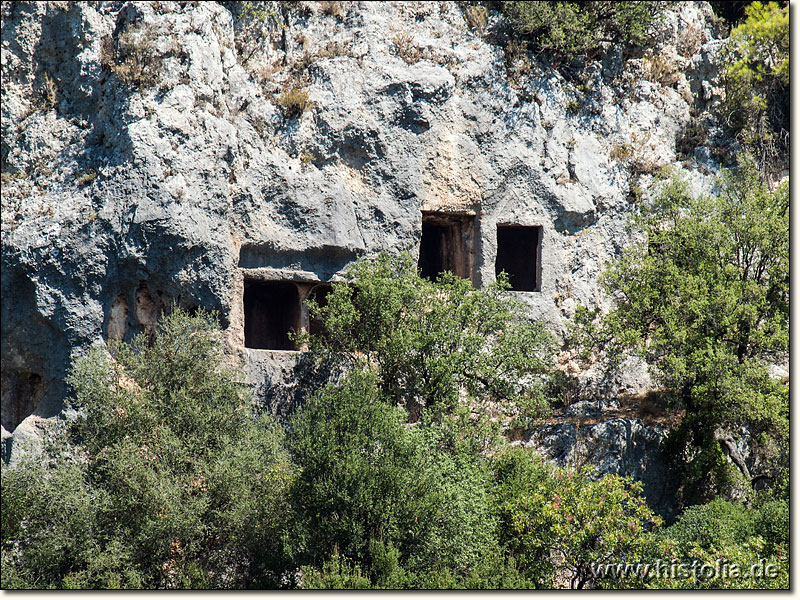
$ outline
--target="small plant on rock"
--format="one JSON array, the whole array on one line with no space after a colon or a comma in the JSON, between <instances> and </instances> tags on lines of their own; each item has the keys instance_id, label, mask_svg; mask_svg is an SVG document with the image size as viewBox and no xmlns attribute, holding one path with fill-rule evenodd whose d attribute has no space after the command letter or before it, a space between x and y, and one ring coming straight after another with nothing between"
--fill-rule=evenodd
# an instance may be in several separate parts
<instances>
[{"instance_id":1,"label":"small plant on rock","mask_svg":"<svg viewBox=\"0 0 800 600\"><path fill-rule=\"evenodd\" d=\"M78 185L82 186L91 185L96 179L99 173L94 169L90 169L85 172L77 176L75 180Z\"/></svg>"},{"instance_id":2,"label":"small plant on rock","mask_svg":"<svg viewBox=\"0 0 800 600\"><path fill-rule=\"evenodd\" d=\"M407 31L396 35L393 39L394 53L405 61L410 64L415 63L424 58L426 58L425 54L415 42L413 35Z\"/></svg>"},{"instance_id":3,"label":"small plant on rock","mask_svg":"<svg viewBox=\"0 0 800 600\"><path fill-rule=\"evenodd\" d=\"M673 86L678 80L678 73L675 63L667 59L661 55L651 55L644 58L645 75L647 79L665 86Z\"/></svg>"},{"instance_id":4,"label":"small plant on rock","mask_svg":"<svg viewBox=\"0 0 800 600\"><path fill-rule=\"evenodd\" d=\"M101 41L100 60L101 65L129 84L133 84L141 88L153 87L160 80L161 72L161 66L160 55L156 46L157 34L155 26L150 23L127 27L115 43L112 37L108 36Z\"/></svg>"},{"instance_id":5,"label":"small plant on rock","mask_svg":"<svg viewBox=\"0 0 800 600\"><path fill-rule=\"evenodd\" d=\"M566 105L566 109L569 114L574 116L578 114L582 107L581 103L578 99L574 99L569 101Z\"/></svg>"},{"instance_id":6,"label":"small plant on rock","mask_svg":"<svg viewBox=\"0 0 800 600\"><path fill-rule=\"evenodd\" d=\"M464 10L464 16L467 23L470 28L478 32L479 35L483 33L488 22L488 11L484 6L477 4L469 4Z\"/></svg>"},{"instance_id":7,"label":"small plant on rock","mask_svg":"<svg viewBox=\"0 0 800 600\"><path fill-rule=\"evenodd\" d=\"M276 99L276 104L281 110L284 116L289 119L301 116L304 112L312 107L312 103L307 90L295 84L291 87L283 91Z\"/></svg>"},{"instance_id":8,"label":"small plant on rock","mask_svg":"<svg viewBox=\"0 0 800 600\"><path fill-rule=\"evenodd\" d=\"M340 18L344 16L342 1L323 1L319 2L319 6L322 13L326 15L335 17Z\"/></svg>"},{"instance_id":9,"label":"small plant on rock","mask_svg":"<svg viewBox=\"0 0 800 600\"><path fill-rule=\"evenodd\" d=\"M40 107L43 110L48 111L56 107L57 101L57 87L54 79L48 72L44 72L44 83L42 91L42 97Z\"/></svg>"}]
</instances>

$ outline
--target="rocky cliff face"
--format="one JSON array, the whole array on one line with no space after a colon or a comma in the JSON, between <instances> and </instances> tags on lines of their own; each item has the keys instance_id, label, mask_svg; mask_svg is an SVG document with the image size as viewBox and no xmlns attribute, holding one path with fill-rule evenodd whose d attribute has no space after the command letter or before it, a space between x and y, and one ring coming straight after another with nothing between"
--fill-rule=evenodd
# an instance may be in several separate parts
<instances>
[{"instance_id":1,"label":"rocky cliff face","mask_svg":"<svg viewBox=\"0 0 800 600\"><path fill-rule=\"evenodd\" d=\"M717 98L715 57L720 47L711 10L706 2L673 2L646 55L626 56L612 48L571 80L545 64L504 51L501 18L494 14L471 27L455 2L369 2L273 3L255 17L236 3L192 2L13 2L2 7L2 421L4 438L33 436L40 420L60 413L66 391L64 377L72 358L93 344L150 330L161 312L174 303L219 311L231 353L240 355L259 396L275 413L287 410L298 390L289 386L299 354L276 349L277 339L247 340L247 322L279 314L285 327L308 325L300 300L320 283L335 280L354 259L382 251L419 253L425 216L439 240L460 239L460 252L438 248L480 287L494 280L497 255L515 248L498 249L498 226L529 226L528 250L539 257L531 291L518 292L532 314L559 334L577 303L603 303L596 280L605 262L629 242L624 227L638 190L648 190L659 167L675 164L702 186L715 167L707 147L687 147L685 132L705 119Z\"/></svg>"}]
</instances>

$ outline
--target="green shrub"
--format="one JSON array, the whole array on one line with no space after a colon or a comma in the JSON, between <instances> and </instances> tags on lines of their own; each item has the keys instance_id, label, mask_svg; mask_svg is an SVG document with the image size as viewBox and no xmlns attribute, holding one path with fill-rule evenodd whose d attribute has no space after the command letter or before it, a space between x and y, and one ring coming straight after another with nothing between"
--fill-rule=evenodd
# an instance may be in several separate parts
<instances>
[{"instance_id":1,"label":"green shrub","mask_svg":"<svg viewBox=\"0 0 800 600\"><path fill-rule=\"evenodd\" d=\"M653 563L658 559L664 563L712 565L724 565L727 569L688 572L682 576L663 573L658 577L652 577L626 582L632 587L702 589L788 589L788 547L789 531L788 504L785 500L764 502L760 508L750 508L718 498L706 504L689 508L680 516L675 524L658 532L642 560ZM770 564L771 573L765 568Z\"/></svg>"},{"instance_id":2,"label":"green shrub","mask_svg":"<svg viewBox=\"0 0 800 600\"><path fill-rule=\"evenodd\" d=\"M641 553L649 541L648 531L660 524L660 519L651 512L641 496L642 484L614 475L608 475L596 480L589 479L586 472L552 468L527 450L517 449L508 452L496 461L498 484L495 494L501 522L500 534L504 547L514 560L521 573L540 587L553 587L558 579L568 579L573 589L596 583L592 567L598 563L613 563L632 559Z\"/></svg>"},{"instance_id":3,"label":"green shrub","mask_svg":"<svg viewBox=\"0 0 800 600\"><path fill-rule=\"evenodd\" d=\"M130 587L134 588L276 586L284 566L281 533L287 518L286 489L293 475L278 429L265 418L254 415L235 374L221 367L221 333L207 315L191 317L178 310L165 318L151 343L142 335L129 346L114 347L114 360L98 349L76 363L69 379L76 395L71 405L77 415L49 447L46 466L36 457L3 473L3 587Z\"/></svg>"},{"instance_id":4,"label":"green shrub","mask_svg":"<svg viewBox=\"0 0 800 600\"><path fill-rule=\"evenodd\" d=\"M704 548L718 547L731 543L742 543L755 534L754 525L751 514L743 505L718 498L709 503L688 508L679 518L675 524L664 530L664 535L669 537L685 545L694 543Z\"/></svg>"},{"instance_id":5,"label":"green shrub","mask_svg":"<svg viewBox=\"0 0 800 600\"><path fill-rule=\"evenodd\" d=\"M767 545L763 549L765 555L773 554L783 548L788 547L789 537L789 525L788 502L784 500L770 500L749 508L739 503L717 498L706 504L690 507L678 518L675 524L663 530L662 535L674 540L687 547L693 544L705 549L719 549L732 544L744 544L756 536L760 537Z\"/></svg>"},{"instance_id":6,"label":"green shrub","mask_svg":"<svg viewBox=\"0 0 800 600\"><path fill-rule=\"evenodd\" d=\"M762 173L772 176L788 167L789 149L789 18L788 5L782 8L775 2L763 3L756 1L745 8L746 21L733 30L723 53L725 64L722 73L725 97L719 108L721 119L744 148L755 156Z\"/></svg>"},{"instance_id":7,"label":"green shrub","mask_svg":"<svg viewBox=\"0 0 800 600\"><path fill-rule=\"evenodd\" d=\"M548 52L556 56L568 56L585 53L597 49L602 41L612 41L625 44L644 45L649 42L649 29L663 10L664 2L618 2L602 1L576 2L551 0L544 2L502 1L502 12L508 20L514 35L530 40L538 50Z\"/></svg>"},{"instance_id":8,"label":"green shrub","mask_svg":"<svg viewBox=\"0 0 800 600\"><path fill-rule=\"evenodd\" d=\"M542 414L548 409L542 385L550 369L552 339L541 324L528 320L520 302L506 291L508 284L504 275L486 289L473 289L471 282L446 272L434 282L420 276L414 260L409 256L391 257L383 253L375 261L360 261L347 274L346 281L335 285L323 308L309 302L310 315L324 324L326 335L308 341L313 350L323 356L349 361L360 355L368 357L377 366L383 396L395 404L405 407L413 420L417 420L422 410L429 407L433 413L446 414L454 409L461 393L471 408L491 402L498 402L513 412L522 399L528 408Z\"/></svg>"},{"instance_id":9,"label":"green shrub","mask_svg":"<svg viewBox=\"0 0 800 600\"><path fill-rule=\"evenodd\" d=\"M303 540L306 583L313 586L366 585L388 588L462 586L478 571L474 584L487 579L482 570L498 553L489 491L490 481L484 460L472 454L453 453L439 443L447 436L434 423L407 429L403 410L391 405L380 391L378 376L365 363L355 368L340 384L328 386L315 396L292 419L289 447L300 470L291 492Z\"/></svg>"},{"instance_id":10,"label":"green shrub","mask_svg":"<svg viewBox=\"0 0 800 600\"><path fill-rule=\"evenodd\" d=\"M358 564L354 564L335 552L330 558L325 561L320 569L309 567L303 568L302 585L303 589L330 590L357 589L372 589L373 587L369 579L362 574L361 568Z\"/></svg>"}]
</instances>

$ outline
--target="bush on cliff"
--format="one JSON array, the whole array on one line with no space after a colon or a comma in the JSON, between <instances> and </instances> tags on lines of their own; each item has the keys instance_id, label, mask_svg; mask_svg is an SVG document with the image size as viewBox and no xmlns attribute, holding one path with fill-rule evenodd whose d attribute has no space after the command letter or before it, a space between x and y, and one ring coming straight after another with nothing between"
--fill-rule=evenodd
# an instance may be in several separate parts
<instances>
[{"instance_id":1,"label":"bush on cliff","mask_svg":"<svg viewBox=\"0 0 800 600\"><path fill-rule=\"evenodd\" d=\"M623 253L602 278L606 291L616 299L616 308L606 315L597 330L591 320L598 314L583 310L577 317L582 332L614 356L622 356L625 350L634 350L650 364L654 375L673 404L687 410L680 427L669 436L669 455L675 462L684 502L688 505L750 488L746 469L736 468L723 451L719 438L726 432L735 437L745 430L752 439L752 448L768 468L763 474L780 496L788 489L788 384L769 377L767 365L786 356L789 337L789 203L788 184L769 190L751 161L743 159L741 165L721 178L717 192L696 198L681 180L669 181L652 204L645 205L635 223L647 240Z\"/></svg>"},{"instance_id":2,"label":"bush on cliff","mask_svg":"<svg viewBox=\"0 0 800 600\"><path fill-rule=\"evenodd\" d=\"M255 415L234 373L221 367L221 335L213 320L205 314L192 317L178 310L166 317L152 343L140 335L131 346L116 346L112 358L99 349L76 363L70 379L74 390L72 406L77 413L60 436L55 436L47 454L3 471L3 588L76 587L138 588L276 586L283 566L280 533L288 511L286 489L293 476L280 431L263 416Z\"/></svg>"},{"instance_id":3,"label":"bush on cliff","mask_svg":"<svg viewBox=\"0 0 800 600\"><path fill-rule=\"evenodd\" d=\"M509 21L513 33L517 36L530 40L535 48L559 56L570 56L595 50L602 42L613 42L635 45L644 45L650 40L649 28L665 7L663 2L593 1L551 1L540 2L518 1L503 1L500 8Z\"/></svg>"},{"instance_id":4,"label":"bush on cliff","mask_svg":"<svg viewBox=\"0 0 800 600\"><path fill-rule=\"evenodd\" d=\"M762 173L772 176L789 166L789 9L775 2L763 3L756 1L745 7L746 20L734 28L723 52L725 63L721 73L726 95L720 106L720 117L730 133L744 148L755 156Z\"/></svg>"},{"instance_id":5,"label":"bush on cliff","mask_svg":"<svg viewBox=\"0 0 800 600\"><path fill-rule=\"evenodd\" d=\"M350 362L366 357L376 368L382 396L407 410L412 420L418 420L423 410L433 415L451 413L463 398L474 408L494 402L510 410L532 416L541 416L548 408L543 385L551 367L552 338L542 325L527 318L520 302L506 291L508 280L503 277L485 289L474 289L468 280L444 272L435 283L420 276L414 260L407 254L396 257L382 254L373 261L359 261L349 273L345 284L335 284L324 307L310 301L310 314L324 325L325 335L310 339L310 347L320 355Z\"/></svg>"}]
</instances>

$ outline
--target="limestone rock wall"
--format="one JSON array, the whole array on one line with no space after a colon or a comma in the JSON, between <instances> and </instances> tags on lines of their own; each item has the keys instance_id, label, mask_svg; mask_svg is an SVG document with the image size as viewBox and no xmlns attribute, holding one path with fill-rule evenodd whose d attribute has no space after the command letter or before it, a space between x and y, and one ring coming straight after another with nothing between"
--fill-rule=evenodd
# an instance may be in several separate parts
<instances>
[{"instance_id":1,"label":"limestone rock wall","mask_svg":"<svg viewBox=\"0 0 800 600\"><path fill-rule=\"evenodd\" d=\"M355 258L380 252L419 251L423 210L474 216L473 278L477 286L494 281L498 224L541 226L541 291L519 293L532 314L560 334L577 303L604 303L596 282L603 265L630 242L623 227L633 207L632 183L647 191L658 167L683 167L698 185L706 185L716 166L706 147L678 157L676 143L693 120L705 120L718 97L716 56L720 47L710 6L704 2L672 2L649 56L624 56L615 48L587 66L585 79L571 82L544 63L508 60L500 44L503 23L495 13L480 30L471 29L456 2L269 3L263 19L253 24L240 17L235 2L4 2L2 8L2 374L4 439L14 429L60 413L67 390L63 379L72 359L92 345L150 330L161 312L173 304L218 310L231 352L241 356L262 400L276 412L297 357L294 353L244 349L244 279L314 282L334 280ZM138 58L141 78L129 84L112 52L124 42ZM306 92L310 107L299 115L286 108L285 91Z\"/></svg>"}]
</instances>

